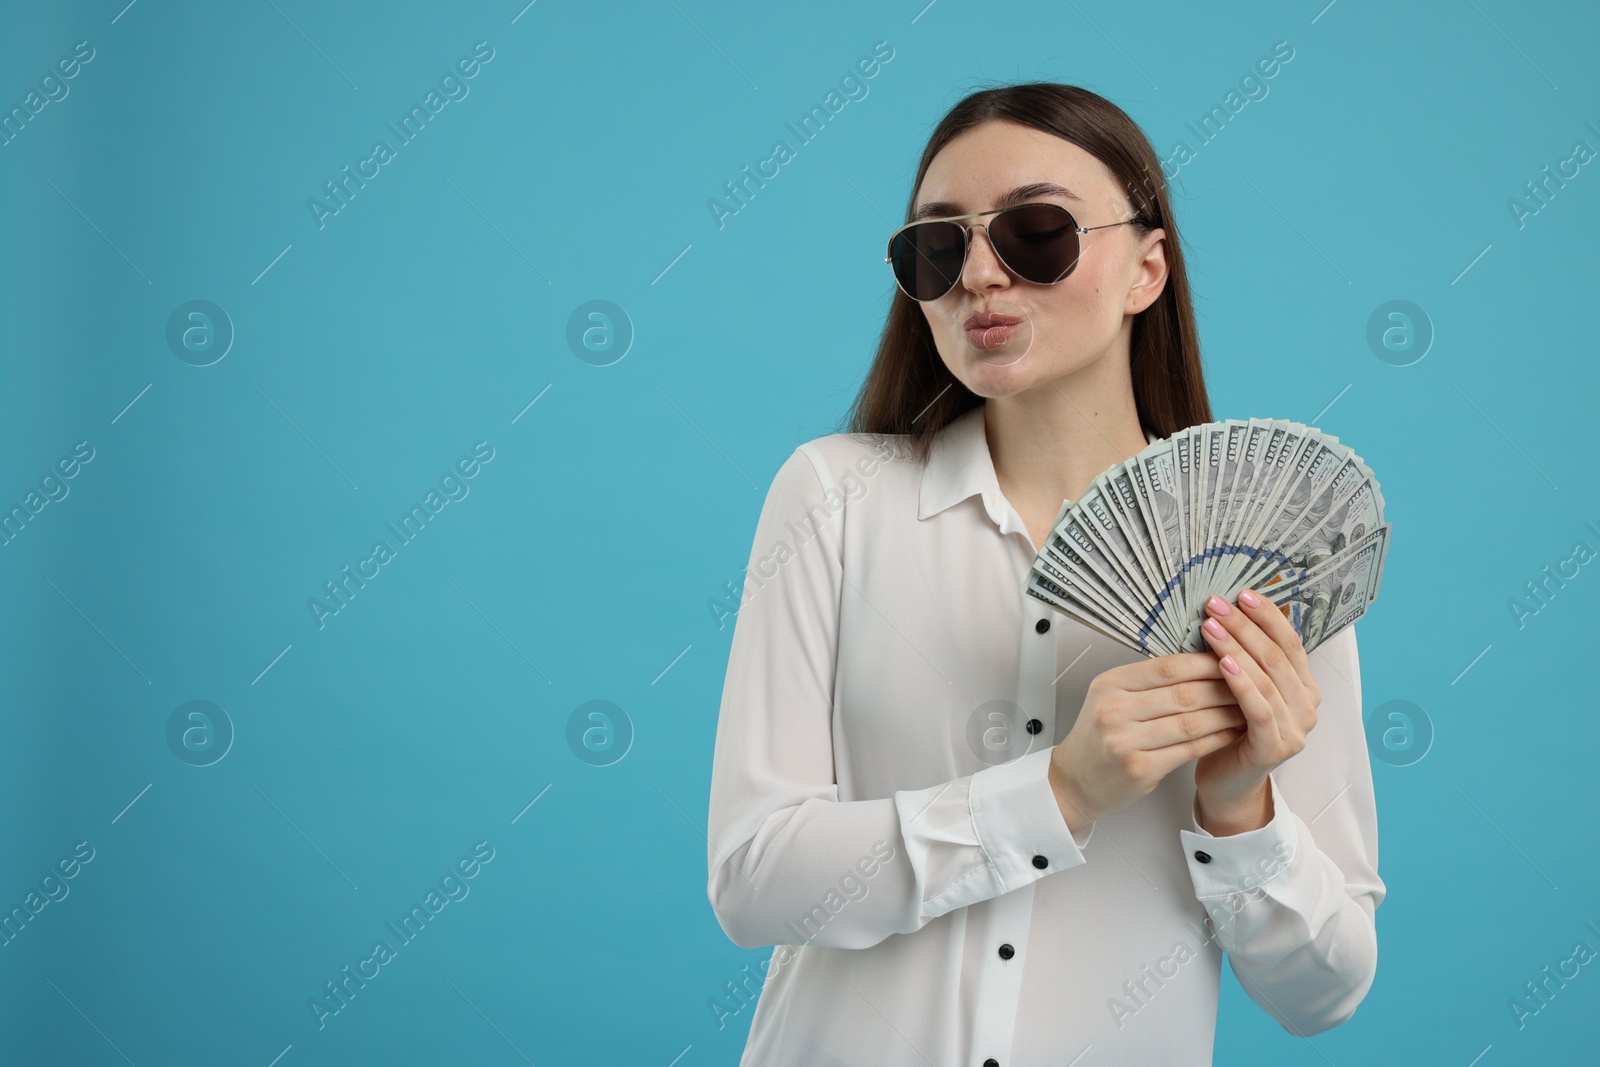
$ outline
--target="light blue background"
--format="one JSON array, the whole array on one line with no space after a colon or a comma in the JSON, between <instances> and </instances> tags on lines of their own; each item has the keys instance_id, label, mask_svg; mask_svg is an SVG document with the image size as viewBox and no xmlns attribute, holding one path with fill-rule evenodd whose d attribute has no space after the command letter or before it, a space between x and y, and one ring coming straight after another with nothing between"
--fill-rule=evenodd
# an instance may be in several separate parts
<instances>
[{"instance_id":1,"label":"light blue background","mask_svg":"<svg viewBox=\"0 0 1600 1067\"><path fill-rule=\"evenodd\" d=\"M0 154L1 504L11 508L81 439L96 455L0 555L5 687L0 791L0 907L11 909L83 839L96 856L0 955L0 1060L29 1064L671 1063L736 1064L752 1009L719 1030L706 1003L765 955L727 942L707 903L705 821L714 730L730 635L707 605L740 576L769 477L799 442L834 431L866 369L893 289L881 252L931 126L979 79L1056 79L1093 87L1128 110L1163 155L1280 40L1295 56L1174 181L1216 416L1311 420L1356 447L1380 477L1395 531L1381 599L1360 623L1366 708L1413 700L1433 722L1433 748L1410 767L1375 760L1384 880L1378 979L1352 1022L1308 1041L1288 1036L1224 975L1217 1063L1577 1063L1600 1038L1600 967L1589 966L1520 1031L1507 1002L1600 924L1594 663L1599 565L1589 564L1520 629L1507 603L1600 526L1594 451L1597 164L1588 165L1520 228L1507 203L1582 140L1600 150L1593 6L1283 4L806 4L763 11L685 0L620 4L181 3L11 4L0 20L0 109L9 110L81 39L95 56ZM479 840L496 851L457 900L320 1031L307 1004ZM496 458L320 630L306 604L482 439ZM720 230L707 205L881 40L895 52L857 99ZM321 230L306 205L481 40L495 58ZM168 316L193 298L221 305L238 335L220 363L192 367L166 346ZM193 698L220 704L237 733L225 759L197 769L167 747L167 720ZM573 709L599 698L624 708L637 736L620 762L587 766L565 742ZM1367 346L1368 317L1393 298L1420 305L1437 335L1423 360L1394 367ZM637 334L621 361L595 367L567 346L568 317L596 298L620 305Z\"/></svg>"}]
</instances>

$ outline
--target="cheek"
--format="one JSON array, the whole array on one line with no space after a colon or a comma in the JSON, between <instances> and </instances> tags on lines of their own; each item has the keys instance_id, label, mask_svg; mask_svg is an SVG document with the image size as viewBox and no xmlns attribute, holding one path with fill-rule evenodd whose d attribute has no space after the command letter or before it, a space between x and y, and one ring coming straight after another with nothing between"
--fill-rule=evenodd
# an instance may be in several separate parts
<instances>
[{"instance_id":1,"label":"cheek","mask_svg":"<svg viewBox=\"0 0 1600 1067\"><path fill-rule=\"evenodd\" d=\"M1118 287L1117 280L1110 271L1102 267L1091 272L1083 279L1085 283L1081 297L1083 315L1097 324L1113 330L1120 329L1124 310L1124 300Z\"/></svg>"},{"instance_id":2,"label":"cheek","mask_svg":"<svg viewBox=\"0 0 1600 1067\"><path fill-rule=\"evenodd\" d=\"M1062 330L1070 330L1081 337L1085 331L1098 333L1108 314L1109 281L1100 273L1081 265L1073 274L1051 289L1046 300L1041 301L1041 311Z\"/></svg>"},{"instance_id":3,"label":"cheek","mask_svg":"<svg viewBox=\"0 0 1600 1067\"><path fill-rule=\"evenodd\" d=\"M1123 324L1122 305L1109 297L1114 290L1109 280L1087 272L1081 276L1076 272L1056 287L1047 300L1040 303L1036 315L1038 326L1036 345L1055 359L1076 367L1087 355L1098 352L1116 336Z\"/></svg>"},{"instance_id":4,"label":"cheek","mask_svg":"<svg viewBox=\"0 0 1600 1067\"><path fill-rule=\"evenodd\" d=\"M1103 299L1105 293L1109 291L1111 279L1103 263L1098 263L1084 271L1083 281L1085 289L1097 299ZM1080 264L1079 270L1084 270L1084 265Z\"/></svg>"},{"instance_id":5,"label":"cheek","mask_svg":"<svg viewBox=\"0 0 1600 1067\"><path fill-rule=\"evenodd\" d=\"M922 313L928 322L930 331L941 359L947 359L948 353L959 351L959 343L965 341L965 335L956 316L958 310L945 310L940 307L942 301L932 305L922 305Z\"/></svg>"}]
</instances>

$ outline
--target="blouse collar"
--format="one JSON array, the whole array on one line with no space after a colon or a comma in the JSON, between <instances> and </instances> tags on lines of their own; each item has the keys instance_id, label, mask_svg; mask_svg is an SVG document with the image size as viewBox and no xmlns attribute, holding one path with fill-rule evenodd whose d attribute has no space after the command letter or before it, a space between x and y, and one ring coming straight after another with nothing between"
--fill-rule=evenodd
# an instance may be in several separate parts
<instances>
[{"instance_id":1,"label":"blouse collar","mask_svg":"<svg viewBox=\"0 0 1600 1067\"><path fill-rule=\"evenodd\" d=\"M926 519L975 494L982 495L984 508L993 522L1005 532L1009 515L998 483L985 433L985 404L981 403L951 421L935 436L931 452L920 482L918 518ZM1146 431L1147 443L1155 443L1158 439L1156 435Z\"/></svg>"}]
</instances>

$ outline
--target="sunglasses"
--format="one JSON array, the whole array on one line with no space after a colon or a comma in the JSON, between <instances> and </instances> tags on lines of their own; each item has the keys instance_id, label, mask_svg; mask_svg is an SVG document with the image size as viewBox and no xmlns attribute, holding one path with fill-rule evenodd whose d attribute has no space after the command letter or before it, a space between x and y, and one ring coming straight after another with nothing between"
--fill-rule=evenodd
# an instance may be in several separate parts
<instances>
[{"instance_id":1,"label":"sunglasses","mask_svg":"<svg viewBox=\"0 0 1600 1067\"><path fill-rule=\"evenodd\" d=\"M897 230L890 238L885 262L890 263L898 286L908 297L921 303L936 300L948 293L958 281L971 245L971 229L983 228L1003 266L1022 280L1039 284L1053 284L1067 277L1075 267L1080 253L1079 234L1142 220L1142 215L1101 226L1082 228L1068 209L1051 203L1031 203L964 215L914 222ZM986 224L963 225L961 221L988 215L995 216Z\"/></svg>"}]
</instances>

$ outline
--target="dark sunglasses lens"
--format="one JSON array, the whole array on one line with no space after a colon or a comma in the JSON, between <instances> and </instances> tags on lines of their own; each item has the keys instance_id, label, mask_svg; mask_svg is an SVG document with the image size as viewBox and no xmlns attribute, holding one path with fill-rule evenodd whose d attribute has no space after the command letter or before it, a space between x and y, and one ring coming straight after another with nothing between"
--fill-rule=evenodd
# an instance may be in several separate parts
<instances>
[{"instance_id":1,"label":"dark sunglasses lens","mask_svg":"<svg viewBox=\"0 0 1600 1067\"><path fill-rule=\"evenodd\" d=\"M1008 267L1024 280L1041 284L1052 284L1064 278L1075 266L1079 253L1078 235L1075 220L1066 209L1052 205L1026 205L995 215L989 227L989 233L999 255Z\"/></svg>"},{"instance_id":2,"label":"dark sunglasses lens","mask_svg":"<svg viewBox=\"0 0 1600 1067\"><path fill-rule=\"evenodd\" d=\"M927 222L908 227L894 237L890 250L893 271L899 284L907 294L917 301L931 301L943 296L957 281L963 264L965 236L959 224L946 222Z\"/></svg>"}]
</instances>

